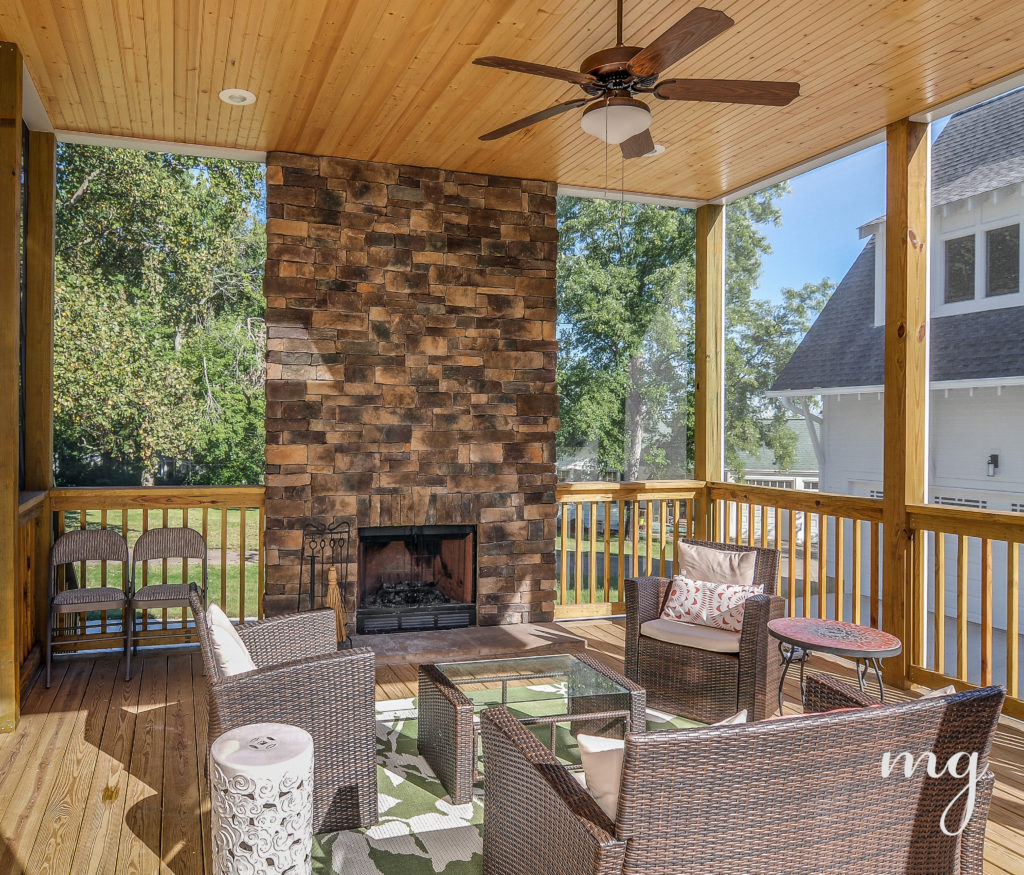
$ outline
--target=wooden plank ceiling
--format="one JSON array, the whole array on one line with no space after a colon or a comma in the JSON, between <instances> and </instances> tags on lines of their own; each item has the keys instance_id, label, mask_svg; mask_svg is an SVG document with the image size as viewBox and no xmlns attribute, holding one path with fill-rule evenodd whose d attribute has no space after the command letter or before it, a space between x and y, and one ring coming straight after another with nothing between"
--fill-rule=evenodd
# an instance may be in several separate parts
<instances>
[{"instance_id":1,"label":"wooden plank ceiling","mask_svg":"<svg viewBox=\"0 0 1024 875\"><path fill-rule=\"evenodd\" d=\"M481 143L478 134L547 106L582 95L575 85L470 65L473 57L496 54L575 69L588 53L614 44L614 0L135 0L6 0L0 7L0 39L18 42L53 124L57 129L259 150L286 150L559 180L562 184L601 187L606 182L605 146L579 129L579 109L498 141ZM671 68L664 77L779 79L800 81L803 95L787 108L653 101L655 141L668 147L663 155L626 163L626 190L699 199L712 198L866 135L894 121L1016 72L1023 66L1024 8L1017 0L866 0L840 3L817 0L704 0L734 18L737 25ZM693 0L626 0L625 42L644 46L695 5ZM216 97L224 87L245 87L259 95L254 107L228 107ZM608 183L617 188L621 179L618 149L608 155Z\"/></svg>"}]
</instances>

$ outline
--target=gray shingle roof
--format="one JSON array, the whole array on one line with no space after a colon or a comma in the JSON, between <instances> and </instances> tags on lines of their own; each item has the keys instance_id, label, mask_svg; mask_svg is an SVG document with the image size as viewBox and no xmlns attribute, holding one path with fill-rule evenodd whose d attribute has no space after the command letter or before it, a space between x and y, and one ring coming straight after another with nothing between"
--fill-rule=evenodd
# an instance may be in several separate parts
<instances>
[{"instance_id":1,"label":"gray shingle roof","mask_svg":"<svg viewBox=\"0 0 1024 875\"><path fill-rule=\"evenodd\" d=\"M788 470L795 472L817 472L818 462L804 419L787 419L784 427L795 434L796 440L793 464ZM738 454L747 476L754 472L781 471L775 460L774 451L763 445L757 453L742 452Z\"/></svg>"},{"instance_id":2,"label":"gray shingle roof","mask_svg":"<svg viewBox=\"0 0 1024 875\"><path fill-rule=\"evenodd\" d=\"M874 325L874 276L875 242L872 236L771 388L776 392L882 385L884 366L884 327ZM1024 180L1024 88L955 114L935 142L933 152L933 206L951 202ZM932 319L930 343L932 381L983 379L1024 376L1024 305Z\"/></svg>"}]
</instances>

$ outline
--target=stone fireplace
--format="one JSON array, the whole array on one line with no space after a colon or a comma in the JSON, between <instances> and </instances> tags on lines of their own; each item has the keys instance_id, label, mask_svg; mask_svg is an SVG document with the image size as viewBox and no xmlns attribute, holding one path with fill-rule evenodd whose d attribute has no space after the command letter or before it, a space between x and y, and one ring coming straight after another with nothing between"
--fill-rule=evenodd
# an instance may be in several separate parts
<instances>
[{"instance_id":1,"label":"stone fireplace","mask_svg":"<svg viewBox=\"0 0 1024 875\"><path fill-rule=\"evenodd\" d=\"M470 527L474 531L475 613L479 625L552 619L555 581L555 437L558 409L555 381L555 263L557 243L554 183L317 156L270 153L267 168L267 394L266 613L295 611L303 525L311 521L345 518L362 535L381 527ZM358 614L361 539L346 570L349 617Z\"/></svg>"}]
</instances>

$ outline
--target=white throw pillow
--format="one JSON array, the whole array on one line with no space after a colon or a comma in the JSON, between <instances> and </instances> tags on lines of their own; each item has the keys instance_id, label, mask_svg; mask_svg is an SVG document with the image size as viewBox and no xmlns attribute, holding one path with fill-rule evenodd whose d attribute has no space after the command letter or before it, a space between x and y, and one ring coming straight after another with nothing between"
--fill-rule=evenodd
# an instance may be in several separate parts
<instances>
[{"instance_id":1,"label":"white throw pillow","mask_svg":"<svg viewBox=\"0 0 1024 875\"><path fill-rule=\"evenodd\" d=\"M733 632L742 632L745 600L752 596L763 593L764 585L746 586L730 583L722 583L690 578L682 575L677 575L668 589L660 618L694 624L706 625Z\"/></svg>"},{"instance_id":2,"label":"white throw pillow","mask_svg":"<svg viewBox=\"0 0 1024 875\"><path fill-rule=\"evenodd\" d=\"M220 675L224 677L255 670L256 667L244 643L230 621L217 604L213 603L207 609L207 623L214 655Z\"/></svg>"},{"instance_id":3,"label":"white throw pillow","mask_svg":"<svg viewBox=\"0 0 1024 875\"><path fill-rule=\"evenodd\" d=\"M757 553L753 551L725 551L699 545L688 544L681 539L677 541L674 572L694 580L711 581L718 583L749 586L753 583Z\"/></svg>"},{"instance_id":4,"label":"white throw pillow","mask_svg":"<svg viewBox=\"0 0 1024 875\"><path fill-rule=\"evenodd\" d=\"M600 807L614 823L616 817L624 751L624 740L580 734L577 738L585 778L579 782L592 794ZM746 723L748 710L744 710L713 725L719 726Z\"/></svg>"}]
</instances>

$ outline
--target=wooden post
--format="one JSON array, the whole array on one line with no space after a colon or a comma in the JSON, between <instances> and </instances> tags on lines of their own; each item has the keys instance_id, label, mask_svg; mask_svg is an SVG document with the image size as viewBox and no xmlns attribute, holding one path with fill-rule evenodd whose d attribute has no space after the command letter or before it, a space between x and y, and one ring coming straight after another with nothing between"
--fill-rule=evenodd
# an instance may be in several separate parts
<instances>
[{"instance_id":1,"label":"wooden post","mask_svg":"<svg viewBox=\"0 0 1024 875\"><path fill-rule=\"evenodd\" d=\"M55 235L55 136L51 133L30 131L27 185L27 238L26 257L27 279L25 372L25 484L27 490L50 490L53 486L53 334ZM48 559L52 538L51 512L47 500L36 523L33 575L35 587L36 635L38 641L45 641L45 625L48 620Z\"/></svg>"},{"instance_id":2,"label":"wooden post","mask_svg":"<svg viewBox=\"0 0 1024 875\"><path fill-rule=\"evenodd\" d=\"M723 206L708 204L696 210L696 252L695 425L694 478L708 482L722 480L723 474L724 289L725 216ZM712 504L705 491L697 495L694 504L694 531L690 534L699 538L714 538Z\"/></svg>"},{"instance_id":3,"label":"wooden post","mask_svg":"<svg viewBox=\"0 0 1024 875\"><path fill-rule=\"evenodd\" d=\"M908 668L915 639L913 609L916 604L923 610L923 599L916 598L914 590L924 582L915 578L912 533L908 530L906 505L924 503L927 429L928 306L927 302L929 125L904 119L887 126L886 288L883 497L883 628L901 639L905 647L900 656L884 661L886 682L905 688L908 684Z\"/></svg>"},{"instance_id":4,"label":"wooden post","mask_svg":"<svg viewBox=\"0 0 1024 875\"><path fill-rule=\"evenodd\" d=\"M0 42L0 376L0 537L0 731L13 731L19 718L20 672L16 651L17 621L20 611L17 583L19 462L19 389L17 376L20 370L20 232L22 153L22 57L17 45Z\"/></svg>"}]
</instances>

